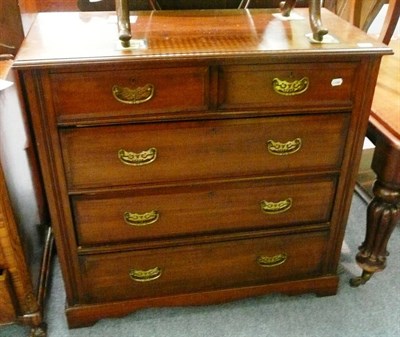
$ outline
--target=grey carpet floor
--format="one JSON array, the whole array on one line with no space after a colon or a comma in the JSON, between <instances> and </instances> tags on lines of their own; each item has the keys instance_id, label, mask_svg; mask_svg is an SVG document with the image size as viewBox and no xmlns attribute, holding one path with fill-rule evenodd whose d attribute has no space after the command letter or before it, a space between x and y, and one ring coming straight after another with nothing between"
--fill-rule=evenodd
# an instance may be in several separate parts
<instances>
[{"instance_id":1,"label":"grey carpet floor","mask_svg":"<svg viewBox=\"0 0 400 337\"><path fill-rule=\"evenodd\" d=\"M350 278L359 274L360 270L353 260L358 248L364 237L366 204L355 194L353 201L341 257L340 285L337 295L319 298L312 294L308 294L292 297L276 294L232 302L220 305L178 308L144 309L119 319L103 319L91 327L68 330L63 311L65 295L57 259L55 259L52 283L47 303L46 316L49 337L100 337L107 336L130 337L342 337L400 337L400 226L395 229L388 247L390 254L387 267L384 272L378 273L364 286L357 288L351 288L348 283ZM0 337L17 337L28 336L29 328L16 324L0 328Z\"/></svg>"}]
</instances>

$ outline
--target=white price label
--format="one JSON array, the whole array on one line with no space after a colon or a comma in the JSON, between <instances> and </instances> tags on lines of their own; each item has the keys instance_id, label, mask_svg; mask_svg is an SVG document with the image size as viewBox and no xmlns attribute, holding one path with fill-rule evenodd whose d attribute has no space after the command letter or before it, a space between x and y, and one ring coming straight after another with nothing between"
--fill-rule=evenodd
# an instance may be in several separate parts
<instances>
[{"instance_id":1,"label":"white price label","mask_svg":"<svg viewBox=\"0 0 400 337\"><path fill-rule=\"evenodd\" d=\"M333 87L336 86L341 86L343 83L343 79L341 78L334 78L333 80L332 78L331 84Z\"/></svg>"}]
</instances>

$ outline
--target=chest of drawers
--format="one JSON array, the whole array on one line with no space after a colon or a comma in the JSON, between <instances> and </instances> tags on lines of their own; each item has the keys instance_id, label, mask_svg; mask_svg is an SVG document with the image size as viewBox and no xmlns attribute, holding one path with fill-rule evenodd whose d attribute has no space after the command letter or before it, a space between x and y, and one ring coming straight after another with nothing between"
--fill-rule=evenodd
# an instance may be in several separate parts
<instances>
[{"instance_id":1,"label":"chest of drawers","mask_svg":"<svg viewBox=\"0 0 400 337\"><path fill-rule=\"evenodd\" d=\"M132 27L135 48L123 50L118 46L116 27L110 23L113 13L76 13L40 14L23 45L15 63L21 77L28 108L28 116L34 132L67 294L67 319L70 327L88 325L101 318L122 315L143 307L214 303L273 292L335 294L338 282L336 272L372 95L381 56L390 52L388 48L373 42L365 35L328 12L323 12L326 24L338 41L331 44L312 44L305 38L309 28L307 20L281 22L268 10L240 11L138 12ZM70 27L63 33L51 29L56 23ZM308 12L297 11L306 18Z\"/></svg>"}]
</instances>

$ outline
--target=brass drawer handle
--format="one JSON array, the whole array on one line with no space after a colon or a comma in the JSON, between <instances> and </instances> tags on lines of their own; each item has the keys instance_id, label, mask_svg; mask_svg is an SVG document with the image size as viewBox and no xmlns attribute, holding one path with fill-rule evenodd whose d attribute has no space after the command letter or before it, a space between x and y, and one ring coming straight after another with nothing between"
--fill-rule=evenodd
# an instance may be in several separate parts
<instances>
[{"instance_id":1,"label":"brass drawer handle","mask_svg":"<svg viewBox=\"0 0 400 337\"><path fill-rule=\"evenodd\" d=\"M131 152L129 152L121 148L118 152L118 157L123 164L135 166L140 166L149 164L155 160L157 156L157 149L155 148L150 148L150 149L143 151L139 153Z\"/></svg>"},{"instance_id":2,"label":"brass drawer handle","mask_svg":"<svg viewBox=\"0 0 400 337\"><path fill-rule=\"evenodd\" d=\"M298 95L303 93L308 89L309 85L309 78L307 77L303 77L302 79L291 82L277 78L273 78L272 85L275 92L281 95L288 96Z\"/></svg>"},{"instance_id":3,"label":"brass drawer handle","mask_svg":"<svg viewBox=\"0 0 400 337\"><path fill-rule=\"evenodd\" d=\"M300 150L301 146L302 146L302 142L301 138L296 138L296 139L283 143L272 140L268 140L267 142L267 146L268 152L274 155L287 155L292 154Z\"/></svg>"},{"instance_id":4,"label":"brass drawer handle","mask_svg":"<svg viewBox=\"0 0 400 337\"><path fill-rule=\"evenodd\" d=\"M273 202L264 200L260 203L262 211L267 214L277 214L282 213L288 211L292 206L292 202L293 204L292 198L288 198L285 200L280 201L276 202Z\"/></svg>"},{"instance_id":5,"label":"brass drawer handle","mask_svg":"<svg viewBox=\"0 0 400 337\"><path fill-rule=\"evenodd\" d=\"M112 93L115 99L120 102L126 104L140 104L149 101L154 95L155 88L153 84L147 84L142 87L133 88L123 87L115 84L112 88Z\"/></svg>"},{"instance_id":6,"label":"brass drawer handle","mask_svg":"<svg viewBox=\"0 0 400 337\"><path fill-rule=\"evenodd\" d=\"M262 267L268 268L275 267L281 265L286 262L288 256L286 253L282 253L274 256L261 256L257 257L257 263Z\"/></svg>"},{"instance_id":7,"label":"brass drawer handle","mask_svg":"<svg viewBox=\"0 0 400 337\"><path fill-rule=\"evenodd\" d=\"M129 271L129 275L131 279L137 282L147 282L155 280L159 278L162 274L162 269L158 267L153 268L148 270L144 270L132 269Z\"/></svg>"},{"instance_id":8,"label":"brass drawer handle","mask_svg":"<svg viewBox=\"0 0 400 337\"><path fill-rule=\"evenodd\" d=\"M151 211L143 214L127 212L124 213L124 219L127 224L134 226L140 227L149 225L154 223L158 221L159 217L159 212L155 210Z\"/></svg>"}]
</instances>

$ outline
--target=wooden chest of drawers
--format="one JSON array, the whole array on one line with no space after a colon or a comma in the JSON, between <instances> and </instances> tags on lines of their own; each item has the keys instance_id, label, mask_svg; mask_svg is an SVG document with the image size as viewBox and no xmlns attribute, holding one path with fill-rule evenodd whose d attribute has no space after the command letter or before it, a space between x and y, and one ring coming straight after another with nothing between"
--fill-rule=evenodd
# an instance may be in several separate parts
<instances>
[{"instance_id":1,"label":"wooden chest of drawers","mask_svg":"<svg viewBox=\"0 0 400 337\"><path fill-rule=\"evenodd\" d=\"M117 42L116 27L110 23L113 13L66 13L39 15L17 58L15 66L20 72L41 164L67 295L67 316L70 327L87 325L105 317L123 315L141 307L213 303L277 291L288 293L314 292L320 295L336 294L338 281L336 270L380 58L391 51L326 11L324 17L338 43L312 44L306 38L309 28L307 20L282 22L269 10L137 13L132 28L136 48L121 50ZM67 31L55 34L51 28L57 20L58 27L69 26ZM306 18L307 12L297 10Z\"/></svg>"}]
</instances>

